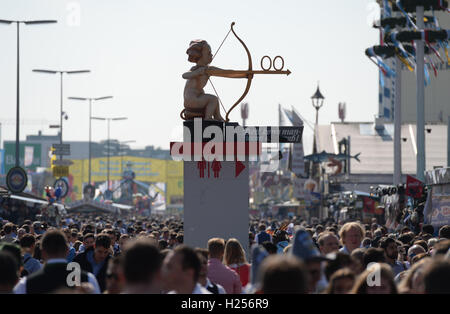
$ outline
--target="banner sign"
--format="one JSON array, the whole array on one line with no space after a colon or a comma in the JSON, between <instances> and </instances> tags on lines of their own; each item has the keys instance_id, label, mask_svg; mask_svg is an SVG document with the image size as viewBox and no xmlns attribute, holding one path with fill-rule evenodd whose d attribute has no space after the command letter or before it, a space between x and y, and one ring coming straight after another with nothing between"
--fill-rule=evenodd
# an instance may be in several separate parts
<instances>
[{"instance_id":1,"label":"banner sign","mask_svg":"<svg viewBox=\"0 0 450 314\"><path fill-rule=\"evenodd\" d=\"M364 204L363 208L363 212L373 214L375 213L375 201L369 197L363 196L363 204Z\"/></svg>"},{"instance_id":2,"label":"banner sign","mask_svg":"<svg viewBox=\"0 0 450 314\"><path fill-rule=\"evenodd\" d=\"M31 143L20 143L19 150L19 160L20 166L29 170L35 171L37 167L41 167L41 144ZM16 161L15 152L15 142L5 142L4 145L5 154L4 157L5 172L8 172L11 168L15 167L15 159ZM27 163L29 165L24 165ZM30 153L32 156L31 158Z\"/></svg>"},{"instance_id":3,"label":"banner sign","mask_svg":"<svg viewBox=\"0 0 450 314\"><path fill-rule=\"evenodd\" d=\"M405 194L414 198L419 198L422 196L423 190L423 182L411 176L407 175L406 191Z\"/></svg>"},{"instance_id":4,"label":"banner sign","mask_svg":"<svg viewBox=\"0 0 450 314\"><path fill-rule=\"evenodd\" d=\"M25 146L24 151L24 166L26 167L30 167L28 166L32 165L33 160L33 156L34 148L33 146Z\"/></svg>"}]
</instances>

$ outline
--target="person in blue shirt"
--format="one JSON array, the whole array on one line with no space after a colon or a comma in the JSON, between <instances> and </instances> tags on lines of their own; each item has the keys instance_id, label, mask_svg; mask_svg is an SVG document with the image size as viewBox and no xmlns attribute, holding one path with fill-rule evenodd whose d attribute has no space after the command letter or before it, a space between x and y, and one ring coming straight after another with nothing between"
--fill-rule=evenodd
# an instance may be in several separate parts
<instances>
[{"instance_id":1,"label":"person in blue shirt","mask_svg":"<svg viewBox=\"0 0 450 314\"><path fill-rule=\"evenodd\" d=\"M89 248L85 252L78 254L73 261L79 263L81 269L87 272L93 273L97 280L100 287L102 293L106 288L106 274L109 260L112 254L111 245L111 238L106 234L99 234L96 239L94 247Z\"/></svg>"},{"instance_id":2,"label":"person in blue shirt","mask_svg":"<svg viewBox=\"0 0 450 314\"><path fill-rule=\"evenodd\" d=\"M24 268L28 273L29 276L31 274L42 268L42 264L37 259L33 258L33 256L35 248L36 240L34 235L30 234L26 234L21 238L20 243L20 245L22 250L23 258L23 264Z\"/></svg>"}]
</instances>

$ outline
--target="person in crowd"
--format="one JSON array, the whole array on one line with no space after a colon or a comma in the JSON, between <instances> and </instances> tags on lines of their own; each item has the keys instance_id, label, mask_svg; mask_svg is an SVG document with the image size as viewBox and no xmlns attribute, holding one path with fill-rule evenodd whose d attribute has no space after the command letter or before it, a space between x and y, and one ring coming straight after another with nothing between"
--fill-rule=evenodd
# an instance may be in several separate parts
<instances>
[{"instance_id":1,"label":"person in crowd","mask_svg":"<svg viewBox=\"0 0 450 314\"><path fill-rule=\"evenodd\" d=\"M2 250L0 253L0 294L12 294L15 286L19 280L19 266L14 256L8 251Z\"/></svg>"},{"instance_id":2,"label":"person in crowd","mask_svg":"<svg viewBox=\"0 0 450 314\"><path fill-rule=\"evenodd\" d=\"M163 263L163 256L153 242L148 239L140 239L138 240L131 240L126 245L119 259L121 265L118 269L117 275L120 277L120 268L123 269L123 274L125 278L125 285L123 289L123 293L132 294L160 294L163 289L162 267Z\"/></svg>"},{"instance_id":3,"label":"person in crowd","mask_svg":"<svg viewBox=\"0 0 450 314\"><path fill-rule=\"evenodd\" d=\"M424 266L428 265L431 261L431 258L424 258L413 265L411 268L404 272L404 275L399 284L398 289L399 293L404 294L421 294L425 293L425 287L423 279L423 274Z\"/></svg>"},{"instance_id":4,"label":"person in crowd","mask_svg":"<svg viewBox=\"0 0 450 314\"><path fill-rule=\"evenodd\" d=\"M450 294L450 284L449 286L450 278L450 259L447 257L438 256L429 263L424 267L423 276L423 280L425 287L425 294Z\"/></svg>"},{"instance_id":5,"label":"person in crowd","mask_svg":"<svg viewBox=\"0 0 450 314\"><path fill-rule=\"evenodd\" d=\"M240 294L242 291L242 285L238 274L233 270L227 266L222 263L223 258L225 249L225 243L224 239L220 238L213 238L208 241L209 262L208 260L208 278L214 283L222 285L228 294Z\"/></svg>"},{"instance_id":6,"label":"person in crowd","mask_svg":"<svg viewBox=\"0 0 450 314\"><path fill-rule=\"evenodd\" d=\"M355 249L361 247L361 242L364 236L365 232L363 228L359 223L355 222L350 222L343 225L339 233L340 238L343 246L339 251L349 254Z\"/></svg>"},{"instance_id":7,"label":"person in crowd","mask_svg":"<svg viewBox=\"0 0 450 314\"><path fill-rule=\"evenodd\" d=\"M211 282L207 276L208 272L208 250L206 249L196 248L195 250L200 260L201 264L201 268L198 281L200 285L213 294L226 294L225 290L221 285L217 284Z\"/></svg>"},{"instance_id":8,"label":"person in crowd","mask_svg":"<svg viewBox=\"0 0 450 314\"><path fill-rule=\"evenodd\" d=\"M361 274L356 281L351 291L352 294L397 294L398 292L397 287L394 281L393 273L390 266L386 264L382 263L376 263L371 265L368 269Z\"/></svg>"},{"instance_id":9,"label":"person in crowd","mask_svg":"<svg viewBox=\"0 0 450 314\"><path fill-rule=\"evenodd\" d=\"M364 268L366 268L372 263L385 263L386 261L385 253L384 253L383 249L379 248L375 248L371 247L364 252L363 260L364 264Z\"/></svg>"},{"instance_id":10,"label":"person in crowd","mask_svg":"<svg viewBox=\"0 0 450 314\"><path fill-rule=\"evenodd\" d=\"M266 241L261 244L269 254L276 254L278 253L278 249L276 245L269 241Z\"/></svg>"},{"instance_id":11,"label":"person in crowd","mask_svg":"<svg viewBox=\"0 0 450 314\"><path fill-rule=\"evenodd\" d=\"M444 225L446 226L442 226L439 230L439 238L442 239L450 239L450 225Z\"/></svg>"},{"instance_id":12,"label":"person in crowd","mask_svg":"<svg viewBox=\"0 0 450 314\"><path fill-rule=\"evenodd\" d=\"M409 265L413 265L413 258L418 255L424 253L426 253L425 249L422 246L418 245L414 245L410 247L408 251L407 260L409 264Z\"/></svg>"},{"instance_id":13,"label":"person in crowd","mask_svg":"<svg viewBox=\"0 0 450 314\"><path fill-rule=\"evenodd\" d=\"M267 242L272 242L272 236L268 233L266 232L266 228L267 228L265 224L261 224L260 226L259 224L259 233L257 233L255 237L255 241L257 244L261 244L264 242L269 241Z\"/></svg>"},{"instance_id":14,"label":"person in crowd","mask_svg":"<svg viewBox=\"0 0 450 314\"><path fill-rule=\"evenodd\" d=\"M225 246L224 255L224 264L228 266L238 274L243 288L246 286L250 279L250 271L251 265L246 261L245 253L239 241L234 238L230 238L227 242Z\"/></svg>"},{"instance_id":15,"label":"person in crowd","mask_svg":"<svg viewBox=\"0 0 450 314\"><path fill-rule=\"evenodd\" d=\"M56 230L50 230L45 233L42 239L42 256L45 262L44 266L39 270L28 276L22 278L14 289L14 293L19 294L36 294L51 293L61 288L73 289L83 283L90 283L93 293L100 293L100 289L97 280L93 274L80 269L76 269L76 267L68 267L66 257L69 250L69 246L66 237L63 232Z\"/></svg>"},{"instance_id":16,"label":"person in crowd","mask_svg":"<svg viewBox=\"0 0 450 314\"><path fill-rule=\"evenodd\" d=\"M324 294L349 294L352 289L354 285L356 277L355 273L349 268L342 268L337 271L332 275L331 275L329 283L327 288L325 289Z\"/></svg>"},{"instance_id":17,"label":"person in crowd","mask_svg":"<svg viewBox=\"0 0 450 314\"><path fill-rule=\"evenodd\" d=\"M117 294L122 293L125 287L125 283L126 283L121 260L120 257L116 257L109 259L108 266L106 274L106 290L102 293L107 294Z\"/></svg>"},{"instance_id":18,"label":"person in crowd","mask_svg":"<svg viewBox=\"0 0 450 314\"><path fill-rule=\"evenodd\" d=\"M353 261L353 265L352 269L356 276L360 274L365 270L364 263L364 254L367 249L368 248L358 248L354 250L353 249L351 256L351 257Z\"/></svg>"},{"instance_id":19,"label":"person in crowd","mask_svg":"<svg viewBox=\"0 0 450 314\"><path fill-rule=\"evenodd\" d=\"M6 223L3 227L4 236L0 238L0 242L5 242L12 243L16 241L16 237L14 234L14 224L12 223Z\"/></svg>"},{"instance_id":20,"label":"person in crowd","mask_svg":"<svg viewBox=\"0 0 450 314\"><path fill-rule=\"evenodd\" d=\"M319 234L317 244L318 242L319 248L319 249L322 255L326 255L333 252L337 252L339 249L339 240L335 234L331 232L327 231L328 232L323 232Z\"/></svg>"},{"instance_id":21,"label":"person in crowd","mask_svg":"<svg viewBox=\"0 0 450 314\"><path fill-rule=\"evenodd\" d=\"M397 242L393 238L387 237L386 238L382 238L380 241L380 246L384 251L386 259L386 263L390 265L394 274L394 277L400 273L401 272L407 270L407 267L405 263L398 260L398 246Z\"/></svg>"},{"instance_id":22,"label":"person in crowd","mask_svg":"<svg viewBox=\"0 0 450 314\"><path fill-rule=\"evenodd\" d=\"M180 245L170 252L168 254L164 260L163 267L163 278L165 282L165 287L170 289L169 294L212 294L207 290L198 282L201 269L201 262L195 250L185 245Z\"/></svg>"},{"instance_id":23,"label":"person in crowd","mask_svg":"<svg viewBox=\"0 0 450 314\"><path fill-rule=\"evenodd\" d=\"M106 234L101 234L96 237L94 247L90 248L84 252L79 254L75 257L74 261L80 265L81 269L87 272L93 273L97 279L102 293L106 288L106 273L108 265L108 262L111 257L111 238Z\"/></svg>"},{"instance_id":24,"label":"person in crowd","mask_svg":"<svg viewBox=\"0 0 450 314\"><path fill-rule=\"evenodd\" d=\"M87 233L83 236L83 244L79 247L78 254L84 252L90 248L94 247L95 241L95 237L94 233L89 233L91 232Z\"/></svg>"},{"instance_id":25,"label":"person in crowd","mask_svg":"<svg viewBox=\"0 0 450 314\"><path fill-rule=\"evenodd\" d=\"M34 250L35 252L36 241L35 236L32 234L25 234L20 240L20 244L22 251L23 259L23 263L24 267L28 274L31 274L38 270L42 267L41 263L37 259L33 258Z\"/></svg>"},{"instance_id":26,"label":"person in crowd","mask_svg":"<svg viewBox=\"0 0 450 314\"><path fill-rule=\"evenodd\" d=\"M292 255L280 255L271 255L264 259L260 267L258 285L259 287L256 293L263 294L304 294L308 293L308 272L303 262L298 258Z\"/></svg>"}]
</instances>

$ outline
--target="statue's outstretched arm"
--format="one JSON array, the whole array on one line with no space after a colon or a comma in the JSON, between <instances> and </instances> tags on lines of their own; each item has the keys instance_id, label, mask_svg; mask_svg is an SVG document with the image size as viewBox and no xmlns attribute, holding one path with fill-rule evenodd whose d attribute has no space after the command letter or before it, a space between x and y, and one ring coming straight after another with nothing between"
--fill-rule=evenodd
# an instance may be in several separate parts
<instances>
[{"instance_id":1,"label":"statue's outstretched arm","mask_svg":"<svg viewBox=\"0 0 450 314\"><path fill-rule=\"evenodd\" d=\"M210 76L214 76L232 78L247 78L249 74L245 71L241 71L222 69L217 67L213 67L211 66L206 70L206 74Z\"/></svg>"}]
</instances>

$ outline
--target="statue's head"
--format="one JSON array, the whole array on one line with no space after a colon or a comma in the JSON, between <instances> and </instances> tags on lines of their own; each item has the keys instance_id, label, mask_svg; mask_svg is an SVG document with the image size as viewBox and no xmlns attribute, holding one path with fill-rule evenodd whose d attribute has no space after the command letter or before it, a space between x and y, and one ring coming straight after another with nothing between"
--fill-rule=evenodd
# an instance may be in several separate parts
<instances>
[{"instance_id":1,"label":"statue's head","mask_svg":"<svg viewBox=\"0 0 450 314\"><path fill-rule=\"evenodd\" d=\"M203 40L194 40L190 42L190 45L186 52L188 55L188 61L196 63L209 64L212 60L211 48L207 41Z\"/></svg>"}]
</instances>

